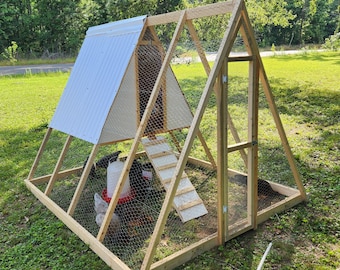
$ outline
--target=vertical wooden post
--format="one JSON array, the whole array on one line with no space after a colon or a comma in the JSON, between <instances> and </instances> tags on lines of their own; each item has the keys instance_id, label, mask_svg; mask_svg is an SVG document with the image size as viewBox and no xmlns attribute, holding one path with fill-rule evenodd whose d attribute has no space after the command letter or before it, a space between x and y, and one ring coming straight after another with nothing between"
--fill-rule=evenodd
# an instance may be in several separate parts
<instances>
[{"instance_id":1,"label":"vertical wooden post","mask_svg":"<svg viewBox=\"0 0 340 270\"><path fill-rule=\"evenodd\" d=\"M63 148L60 154L59 158L57 162L54 170L49 181L47 186L45 190L45 195L47 195L47 196L51 193L52 189L57 177L58 173L59 172L62 165L67 152L72 141L73 137L74 136L69 135L66 140Z\"/></svg>"},{"instance_id":2,"label":"vertical wooden post","mask_svg":"<svg viewBox=\"0 0 340 270\"><path fill-rule=\"evenodd\" d=\"M217 181L218 191L217 189L218 201L218 207L217 211L218 217L218 244L221 245L227 240L228 236L228 155L227 151L228 145L227 130L227 126L228 82L228 63L225 59L218 77L216 85L217 112Z\"/></svg>"},{"instance_id":3,"label":"vertical wooden post","mask_svg":"<svg viewBox=\"0 0 340 270\"><path fill-rule=\"evenodd\" d=\"M32 165L31 169L27 178L29 180L31 180L32 179L34 175L41 158L42 155L44 151L48 140L49 140L52 130L53 129L49 127L45 134L45 135L38 151L35 159Z\"/></svg>"},{"instance_id":4,"label":"vertical wooden post","mask_svg":"<svg viewBox=\"0 0 340 270\"><path fill-rule=\"evenodd\" d=\"M258 62L255 56L253 60L249 64L249 78L248 101L248 141L252 142L252 147L248 148L248 178L247 182L248 196L248 201L247 205L248 207L248 220L254 229L257 229L258 187L257 189L258 183L258 104L259 82L259 73Z\"/></svg>"}]
</instances>

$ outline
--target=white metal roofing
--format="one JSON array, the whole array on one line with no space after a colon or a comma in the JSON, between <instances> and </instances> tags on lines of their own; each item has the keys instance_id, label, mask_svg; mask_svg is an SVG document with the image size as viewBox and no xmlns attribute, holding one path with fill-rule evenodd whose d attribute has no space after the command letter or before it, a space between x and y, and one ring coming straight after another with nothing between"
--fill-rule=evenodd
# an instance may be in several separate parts
<instances>
[{"instance_id":1,"label":"white metal roofing","mask_svg":"<svg viewBox=\"0 0 340 270\"><path fill-rule=\"evenodd\" d=\"M88 29L87 34L65 88L50 124L50 127L95 144L99 143L101 131L114 100L128 65L135 49L142 30L144 26L146 15L134 18L92 27Z\"/></svg>"},{"instance_id":2,"label":"white metal roofing","mask_svg":"<svg viewBox=\"0 0 340 270\"><path fill-rule=\"evenodd\" d=\"M136 62L134 53L144 26L146 16L134 18L88 28L87 34L64 91L51 121L50 127L94 144L98 144L124 140L134 138L139 124L138 105L136 86ZM171 68L167 68L166 78L166 115L165 129L171 130L190 126L192 119L191 112Z\"/></svg>"}]
</instances>

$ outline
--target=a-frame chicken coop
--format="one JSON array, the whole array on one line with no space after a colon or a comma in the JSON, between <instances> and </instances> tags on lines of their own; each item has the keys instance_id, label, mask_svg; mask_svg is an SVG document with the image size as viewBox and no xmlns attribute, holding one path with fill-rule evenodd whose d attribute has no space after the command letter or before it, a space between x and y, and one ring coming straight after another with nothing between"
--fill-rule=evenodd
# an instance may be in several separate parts
<instances>
[{"instance_id":1,"label":"a-frame chicken coop","mask_svg":"<svg viewBox=\"0 0 340 270\"><path fill-rule=\"evenodd\" d=\"M143 16L93 27L89 29L69 79L25 183L38 199L45 205L113 269L170 269L182 264L201 253L256 227L274 214L297 204L307 198L275 104L243 0L235 0L154 16ZM228 20L218 47L216 58L208 60L205 46L207 42L200 38L195 27L202 19L218 17ZM196 51L196 60L178 66L174 64L176 48L184 36L192 41L190 49ZM159 29L174 29L170 44L165 44L157 34ZM244 65L247 76L242 77L231 72L237 64ZM207 78L195 77L198 66L206 73ZM238 41L242 42L243 54L233 52ZM261 122L269 117L273 123ZM180 73L184 65L186 76ZM183 60L188 56L178 56ZM158 28L170 25L174 27Z\"/></svg>"}]
</instances>

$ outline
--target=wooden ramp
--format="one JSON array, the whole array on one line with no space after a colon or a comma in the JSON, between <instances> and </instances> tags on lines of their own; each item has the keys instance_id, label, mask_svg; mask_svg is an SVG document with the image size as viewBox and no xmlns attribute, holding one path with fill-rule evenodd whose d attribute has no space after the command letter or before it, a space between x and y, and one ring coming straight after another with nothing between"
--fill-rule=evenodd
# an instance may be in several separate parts
<instances>
[{"instance_id":1,"label":"wooden ramp","mask_svg":"<svg viewBox=\"0 0 340 270\"><path fill-rule=\"evenodd\" d=\"M161 136L157 136L156 139L143 138L142 143L158 177L166 190L167 191L170 184L171 178L173 176L178 160L165 138ZM182 221L185 222L207 214L208 212L197 192L184 171L183 173L174 200L173 205Z\"/></svg>"}]
</instances>

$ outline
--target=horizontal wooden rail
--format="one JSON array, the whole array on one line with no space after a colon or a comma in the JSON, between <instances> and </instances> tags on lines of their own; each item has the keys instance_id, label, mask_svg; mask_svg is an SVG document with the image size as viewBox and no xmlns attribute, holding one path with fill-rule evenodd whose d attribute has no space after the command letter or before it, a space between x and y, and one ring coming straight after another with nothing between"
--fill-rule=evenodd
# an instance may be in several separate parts
<instances>
[{"instance_id":1,"label":"horizontal wooden rail","mask_svg":"<svg viewBox=\"0 0 340 270\"><path fill-rule=\"evenodd\" d=\"M79 173L84 168L82 167L76 167L78 168L74 168L66 170L59 172L58 172L56 180L57 179L58 179L66 177L66 176ZM52 175L53 174L49 174L44 176L34 178L29 180L28 178L27 180L36 185L42 184L48 182Z\"/></svg>"},{"instance_id":2,"label":"horizontal wooden rail","mask_svg":"<svg viewBox=\"0 0 340 270\"><path fill-rule=\"evenodd\" d=\"M203 17L220 15L227 13L231 13L234 7L234 1L228 1L226 2L221 2L189 9L186 10L186 20L190 20L199 18ZM146 25L149 26L178 22L179 19L183 11L175 11L169 13L151 16L147 18Z\"/></svg>"},{"instance_id":3,"label":"horizontal wooden rail","mask_svg":"<svg viewBox=\"0 0 340 270\"><path fill-rule=\"evenodd\" d=\"M253 61L254 57L255 56L250 56L246 55L248 56L234 56L228 57L228 62L234 62L249 61Z\"/></svg>"},{"instance_id":4,"label":"horizontal wooden rail","mask_svg":"<svg viewBox=\"0 0 340 270\"><path fill-rule=\"evenodd\" d=\"M229 153L232 152L243 149L248 148L253 146L253 143L251 142L242 142L240 143L239 143L232 145L227 147L229 148L227 148Z\"/></svg>"}]
</instances>

